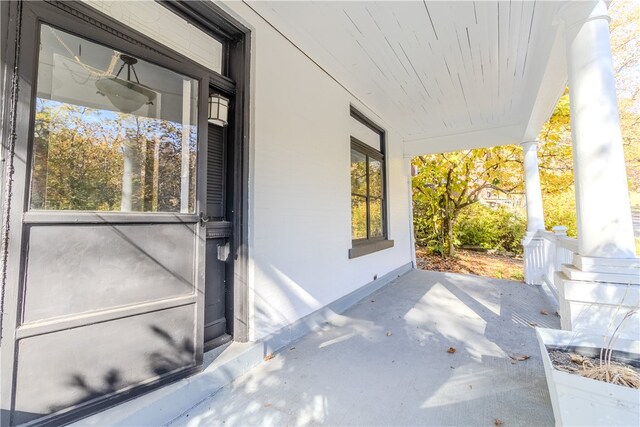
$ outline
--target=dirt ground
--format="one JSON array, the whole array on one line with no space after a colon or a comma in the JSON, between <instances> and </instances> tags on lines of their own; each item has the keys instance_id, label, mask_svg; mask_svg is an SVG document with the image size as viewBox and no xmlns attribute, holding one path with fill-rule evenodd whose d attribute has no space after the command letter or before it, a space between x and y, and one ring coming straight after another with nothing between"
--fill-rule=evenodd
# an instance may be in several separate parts
<instances>
[{"instance_id":1,"label":"dirt ground","mask_svg":"<svg viewBox=\"0 0 640 427\"><path fill-rule=\"evenodd\" d=\"M524 277L524 270L522 258L511 257L480 252L459 249L454 257L444 258L439 255L427 255L424 249L418 248L416 251L416 256L418 268L426 270L480 275L481 276L522 281Z\"/></svg>"}]
</instances>

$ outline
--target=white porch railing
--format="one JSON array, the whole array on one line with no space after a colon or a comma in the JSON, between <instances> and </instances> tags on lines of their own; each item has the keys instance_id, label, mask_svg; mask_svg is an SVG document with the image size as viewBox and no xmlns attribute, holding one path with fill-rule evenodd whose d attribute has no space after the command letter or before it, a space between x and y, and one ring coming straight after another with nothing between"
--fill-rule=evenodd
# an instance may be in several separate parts
<instances>
[{"instance_id":1,"label":"white porch railing","mask_svg":"<svg viewBox=\"0 0 640 427\"><path fill-rule=\"evenodd\" d=\"M560 272L563 264L572 264L573 260L574 254L578 252L578 240L566 236L566 227L553 227L553 232L540 230L525 243L525 279L526 283L543 285L557 305L558 299L558 286L556 273Z\"/></svg>"}]
</instances>

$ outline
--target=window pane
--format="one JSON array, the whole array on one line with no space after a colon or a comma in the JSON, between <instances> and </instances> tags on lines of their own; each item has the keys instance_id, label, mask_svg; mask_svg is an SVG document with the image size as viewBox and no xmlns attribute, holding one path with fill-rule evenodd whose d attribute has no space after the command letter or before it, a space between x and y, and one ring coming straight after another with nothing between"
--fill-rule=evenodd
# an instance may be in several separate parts
<instances>
[{"instance_id":1,"label":"window pane","mask_svg":"<svg viewBox=\"0 0 640 427\"><path fill-rule=\"evenodd\" d=\"M366 219L367 215L366 198L358 196L352 196L352 207L351 211L352 215L352 239L362 239L367 238L367 223Z\"/></svg>"},{"instance_id":2,"label":"window pane","mask_svg":"<svg viewBox=\"0 0 640 427\"><path fill-rule=\"evenodd\" d=\"M369 187L369 191L371 196L376 197L382 197L382 165L380 161L371 159L369 161L369 181L370 179Z\"/></svg>"},{"instance_id":3,"label":"window pane","mask_svg":"<svg viewBox=\"0 0 640 427\"><path fill-rule=\"evenodd\" d=\"M352 148L351 153L351 192L355 194L366 196L367 195L366 172L367 174L366 165L366 156Z\"/></svg>"},{"instance_id":4,"label":"window pane","mask_svg":"<svg viewBox=\"0 0 640 427\"><path fill-rule=\"evenodd\" d=\"M381 151L381 138L380 134L365 125L355 118L351 116L350 127L350 135L373 148L377 151Z\"/></svg>"},{"instance_id":5,"label":"window pane","mask_svg":"<svg viewBox=\"0 0 640 427\"><path fill-rule=\"evenodd\" d=\"M382 207L382 200L378 199L370 198L370 237L382 237L383 235Z\"/></svg>"},{"instance_id":6,"label":"window pane","mask_svg":"<svg viewBox=\"0 0 640 427\"><path fill-rule=\"evenodd\" d=\"M222 72L222 64L223 48L222 43L155 1L128 1L82 0L84 2L126 25L131 26L152 39L169 47L185 56L218 73ZM175 31L167 31L168 27Z\"/></svg>"},{"instance_id":7,"label":"window pane","mask_svg":"<svg viewBox=\"0 0 640 427\"><path fill-rule=\"evenodd\" d=\"M39 56L30 203L31 209L160 212L195 212L198 81L128 55L42 24Z\"/></svg>"}]
</instances>

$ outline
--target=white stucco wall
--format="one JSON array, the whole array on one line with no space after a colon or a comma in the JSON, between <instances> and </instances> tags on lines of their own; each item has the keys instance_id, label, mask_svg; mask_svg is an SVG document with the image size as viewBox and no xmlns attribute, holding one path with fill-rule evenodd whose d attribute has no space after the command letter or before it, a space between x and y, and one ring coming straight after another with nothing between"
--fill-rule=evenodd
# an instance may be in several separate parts
<instances>
[{"instance_id":1,"label":"white stucco wall","mask_svg":"<svg viewBox=\"0 0 640 427\"><path fill-rule=\"evenodd\" d=\"M252 30L251 91L251 132L252 160L250 176L250 208L249 237L251 305L250 314L251 340L260 339L370 282L374 279L412 261L410 242L410 206L407 169L403 160L402 139L382 120L361 104L318 66L242 2L233 2L220 5ZM387 131L387 201L389 237L396 242L392 248L354 259L347 258L351 240L350 183L350 103Z\"/></svg>"}]
</instances>

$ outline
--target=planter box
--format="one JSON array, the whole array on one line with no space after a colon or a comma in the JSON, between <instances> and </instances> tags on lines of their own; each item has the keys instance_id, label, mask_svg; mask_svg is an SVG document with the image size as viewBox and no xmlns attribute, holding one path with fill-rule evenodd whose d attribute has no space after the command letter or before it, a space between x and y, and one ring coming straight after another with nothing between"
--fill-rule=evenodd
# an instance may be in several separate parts
<instances>
[{"instance_id":1,"label":"planter box","mask_svg":"<svg viewBox=\"0 0 640 427\"><path fill-rule=\"evenodd\" d=\"M551 329L537 328L536 331L541 350L542 357L556 424L558 426L631 426L640 424L640 390L607 383L560 371L553 368L547 349L567 348L572 349L598 349L602 347L604 341L602 335L598 335ZM630 355L633 359L637 360L640 354L640 341L618 339L614 346L614 350Z\"/></svg>"}]
</instances>

